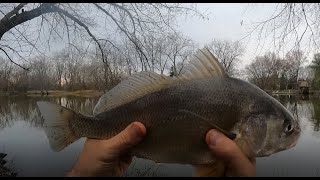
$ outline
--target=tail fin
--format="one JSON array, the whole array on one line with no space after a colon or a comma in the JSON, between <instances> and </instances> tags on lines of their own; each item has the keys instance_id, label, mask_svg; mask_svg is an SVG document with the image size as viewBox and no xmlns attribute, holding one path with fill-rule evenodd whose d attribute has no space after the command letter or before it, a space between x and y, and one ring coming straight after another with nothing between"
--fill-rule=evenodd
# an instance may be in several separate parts
<instances>
[{"instance_id":1,"label":"tail fin","mask_svg":"<svg viewBox=\"0 0 320 180\"><path fill-rule=\"evenodd\" d=\"M56 152L60 151L80 138L75 133L69 121L74 119L76 114L75 112L69 109L56 104L51 103L42 101L38 101L37 104L42 116L43 116L44 120L44 128L52 150L56 151Z\"/></svg>"}]
</instances>

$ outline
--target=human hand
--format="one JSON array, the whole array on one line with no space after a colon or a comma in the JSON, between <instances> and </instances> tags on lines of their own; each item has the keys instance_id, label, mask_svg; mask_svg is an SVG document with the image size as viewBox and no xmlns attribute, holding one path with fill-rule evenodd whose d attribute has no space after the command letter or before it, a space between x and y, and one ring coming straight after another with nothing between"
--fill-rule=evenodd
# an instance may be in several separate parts
<instances>
[{"instance_id":1,"label":"human hand","mask_svg":"<svg viewBox=\"0 0 320 180\"><path fill-rule=\"evenodd\" d=\"M218 159L223 161L226 165L226 171L225 175L228 176L255 176L256 168L255 166L256 164L255 158L251 159L248 158L241 150L236 143L221 133L213 129L209 131L208 132L206 136L206 143L208 144L209 148L212 152Z\"/></svg>"},{"instance_id":2,"label":"human hand","mask_svg":"<svg viewBox=\"0 0 320 180\"><path fill-rule=\"evenodd\" d=\"M68 174L68 176L121 176L126 170L129 166L132 160L132 157L128 155L130 149L141 141L146 133L146 129L144 125L138 122L134 122L121 132L112 138L105 140L91 139L87 139L85 143L82 151L79 158L76 163L72 169Z\"/></svg>"}]
</instances>

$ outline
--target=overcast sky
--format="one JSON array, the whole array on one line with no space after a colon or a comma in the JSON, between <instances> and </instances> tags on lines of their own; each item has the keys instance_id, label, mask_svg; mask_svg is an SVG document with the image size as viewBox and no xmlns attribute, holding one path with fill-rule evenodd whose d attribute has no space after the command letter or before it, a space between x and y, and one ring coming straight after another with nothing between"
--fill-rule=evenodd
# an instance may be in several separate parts
<instances>
[{"instance_id":1,"label":"overcast sky","mask_svg":"<svg viewBox=\"0 0 320 180\"><path fill-rule=\"evenodd\" d=\"M270 3L264 4L260 3L256 4L238 3L198 3L197 5L200 12L205 12L209 13L209 20L203 20L198 17L193 17L187 16L187 18L181 17L177 20L179 26L178 28L184 35L188 36L198 43L201 47L216 38L223 40L242 40L245 46L245 54L241 58L241 62L238 67L238 69L242 69L253 60L255 56L262 55L267 51L274 51L274 49L270 42L272 42L272 37L268 38L261 38L261 40L266 42L262 47L257 44L257 33L253 34L249 40L249 38L243 39L242 38L246 36L252 27L254 22L265 20L272 16L276 9L276 3ZM64 41L59 41L50 43L52 53L56 49L60 49L66 45ZM105 16L101 17L96 17L96 19L102 18L101 24L104 29L103 33L110 32L104 28L111 28L109 21L105 26ZM307 55L309 62L312 58L314 51ZM90 29L95 34L99 34L99 29ZM290 43L285 43L282 47L291 47ZM40 46L39 49L46 48L46 46ZM41 21L41 17L34 21ZM38 31L38 26L35 27L37 33ZM29 25L28 26L28 31L31 31ZM282 55L287 52L288 51L283 51ZM95 13L97 11L91 11L91 13ZM112 37L117 37L115 33ZM46 42L46 38L44 38L43 42ZM43 36L48 37L45 33ZM263 41L259 44L262 45ZM29 20L26 24L29 24Z\"/></svg>"},{"instance_id":2,"label":"overcast sky","mask_svg":"<svg viewBox=\"0 0 320 180\"><path fill-rule=\"evenodd\" d=\"M247 35L254 22L265 20L268 18L270 18L276 9L276 4L272 3L264 4L259 4L235 3L199 3L198 6L199 10L202 11L208 10L210 13L209 20L201 20L200 18L196 18L180 19L179 22L180 26L179 29L186 35L190 37L203 46L206 43L210 42L214 38L234 40L239 40ZM242 69L246 64L252 61L253 58L258 55L263 55L267 51L273 51L274 49L272 45L268 44L272 38L265 38L266 42L263 47L259 46L259 49L256 38L255 40L257 34L253 34L251 39L248 38L243 40L243 42L246 46L246 51L243 57L241 57L243 63L240 64ZM307 55L309 58L313 55L311 53ZM283 45L289 47L290 43ZM242 20L244 25L239 24Z\"/></svg>"}]
</instances>

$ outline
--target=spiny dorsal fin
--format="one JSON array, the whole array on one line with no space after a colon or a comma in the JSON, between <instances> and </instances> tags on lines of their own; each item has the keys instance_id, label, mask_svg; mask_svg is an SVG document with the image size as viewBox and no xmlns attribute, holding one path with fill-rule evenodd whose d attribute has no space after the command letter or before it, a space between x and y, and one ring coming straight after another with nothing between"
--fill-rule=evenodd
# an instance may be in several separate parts
<instances>
[{"instance_id":1,"label":"spiny dorsal fin","mask_svg":"<svg viewBox=\"0 0 320 180\"><path fill-rule=\"evenodd\" d=\"M123 104L128 103L145 95L150 93L155 92L166 87L171 84L175 80L172 78L164 75L160 75L153 72L148 72L144 71L135 74L131 76L127 79L121 82L116 86L101 97L98 102L94 109L93 114L95 115L100 113L111 109Z\"/></svg>"},{"instance_id":2,"label":"spiny dorsal fin","mask_svg":"<svg viewBox=\"0 0 320 180\"><path fill-rule=\"evenodd\" d=\"M184 80L199 79L209 78L217 76L223 77L227 76L224 69L220 63L214 55L206 48L200 50L194 55L192 57L189 65L184 68L186 68L184 73L182 74L180 78Z\"/></svg>"},{"instance_id":3,"label":"spiny dorsal fin","mask_svg":"<svg viewBox=\"0 0 320 180\"><path fill-rule=\"evenodd\" d=\"M94 115L104 112L142 97L147 94L155 92L170 86L171 85L180 81L185 81L197 79L201 79L215 77L222 77L226 76L225 72L221 65L211 52L207 48L198 51L190 60L190 64L186 67L186 71L179 77L169 77L164 75L160 75L153 72L146 72L146 71L134 74L127 79L121 82L116 86L101 97L98 102L93 111Z\"/></svg>"}]
</instances>

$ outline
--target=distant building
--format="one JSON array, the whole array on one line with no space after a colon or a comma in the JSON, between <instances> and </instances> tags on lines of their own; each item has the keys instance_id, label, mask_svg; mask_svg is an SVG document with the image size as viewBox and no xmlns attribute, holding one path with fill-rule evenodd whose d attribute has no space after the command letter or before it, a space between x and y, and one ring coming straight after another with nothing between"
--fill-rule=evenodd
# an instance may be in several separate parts
<instances>
[{"instance_id":1,"label":"distant building","mask_svg":"<svg viewBox=\"0 0 320 180\"><path fill-rule=\"evenodd\" d=\"M307 80L303 79L299 79L297 83L298 85L300 95L301 94L309 94L310 84Z\"/></svg>"}]
</instances>

